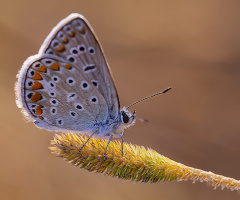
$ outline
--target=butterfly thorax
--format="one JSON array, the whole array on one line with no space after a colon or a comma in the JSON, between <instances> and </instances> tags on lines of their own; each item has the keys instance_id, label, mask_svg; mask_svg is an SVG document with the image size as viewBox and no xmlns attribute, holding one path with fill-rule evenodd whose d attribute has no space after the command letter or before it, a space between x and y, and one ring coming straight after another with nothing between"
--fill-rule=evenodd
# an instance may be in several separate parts
<instances>
[{"instance_id":1,"label":"butterfly thorax","mask_svg":"<svg viewBox=\"0 0 240 200\"><path fill-rule=\"evenodd\" d=\"M113 137L119 137L119 135L115 133L121 133L121 135L124 131L124 129L128 128L133 125L134 125L136 119L135 118L135 112L133 113L129 112L124 106L120 111L116 119L112 120L112 118L105 122L97 122L93 125L95 126L97 130L96 132L97 132L96 136L101 138L105 136L109 136L109 134L113 134Z\"/></svg>"}]
</instances>

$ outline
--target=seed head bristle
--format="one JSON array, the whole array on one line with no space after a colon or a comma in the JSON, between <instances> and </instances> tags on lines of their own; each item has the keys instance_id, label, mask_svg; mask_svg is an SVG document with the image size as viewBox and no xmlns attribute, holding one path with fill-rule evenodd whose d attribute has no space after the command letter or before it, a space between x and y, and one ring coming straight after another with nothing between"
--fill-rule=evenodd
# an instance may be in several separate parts
<instances>
[{"instance_id":1,"label":"seed head bristle","mask_svg":"<svg viewBox=\"0 0 240 200\"><path fill-rule=\"evenodd\" d=\"M204 182L210 182L214 188L221 187L221 189L227 188L231 190L240 190L240 181L230 178L215 174L211 172L207 172L202 170L189 167L174 161L162 155L151 149L147 149L143 147L125 143L123 144L124 152L122 157L121 144L119 141L111 141L109 144L106 155L104 160L104 153L107 144L107 140L97 139L91 138L81 151L79 152L80 147L82 146L88 137L69 133L59 135L57 134L51 142L51 151L59 157L63 158L72 164L88 170L118 178L140 182L149 182L153 183L161 181L179 180L178 181L188 180Z\"/></svg>"}]
</instances>

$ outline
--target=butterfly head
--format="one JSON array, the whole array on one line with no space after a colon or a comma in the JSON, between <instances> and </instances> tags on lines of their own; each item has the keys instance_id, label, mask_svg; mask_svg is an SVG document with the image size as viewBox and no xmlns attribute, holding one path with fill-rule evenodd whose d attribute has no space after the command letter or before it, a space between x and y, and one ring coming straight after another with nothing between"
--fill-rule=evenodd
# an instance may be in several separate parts
<instances>
[{"instance_id":1,"label":"butterfly head","mask_svg":"<svg viewBox=\"0 0 240 200\"><path fill-rule=\"evenodd\" d=\"M123 130L133 125L134 125L136 118L135 111L135 109L133 113L126 109L128 108L124 107L123 107L120 112L119 115L119 128L118 126L117 131L122 132L123 132Z\"/></svg>"}]
</instances>

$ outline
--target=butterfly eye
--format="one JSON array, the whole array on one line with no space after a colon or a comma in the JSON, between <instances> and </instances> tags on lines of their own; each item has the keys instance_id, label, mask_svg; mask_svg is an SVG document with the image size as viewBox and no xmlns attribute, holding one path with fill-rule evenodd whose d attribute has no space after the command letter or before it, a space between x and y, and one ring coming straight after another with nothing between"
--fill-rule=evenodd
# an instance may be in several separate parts
<instances>
[{"instance_id":1,"label":"butterfly eye","mask_svg":"<svg viewBox=\"0 0 240 200\"><path fill-rule=\"evenodd\" d=\"M122 122L126 123L125 124L129 122L129 118L127 114L123 111L121 117Z\"/></svg>"}]
</instances>

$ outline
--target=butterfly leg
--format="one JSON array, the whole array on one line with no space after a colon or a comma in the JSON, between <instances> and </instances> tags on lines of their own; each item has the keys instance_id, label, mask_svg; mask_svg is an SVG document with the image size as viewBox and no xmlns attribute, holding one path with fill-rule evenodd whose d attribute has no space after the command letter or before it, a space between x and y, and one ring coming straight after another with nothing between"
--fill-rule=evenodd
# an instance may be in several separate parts
<instances>
[{"instance_id":1,"label":"butterfly leg","mask_svg":"<svg viewBox=\"0 0 240 200\"><path fill-rule=\"evenodd\" d=\"M113 135L111 134L110 134L106 147L104 153L104 159L105 161L106 152L109 144L111 140Z\"/></svg>"},{"instance_id":2,"label":"butterfly leg","mask_svg":"<svg viewBox=\"0 0 240 200\"><path fill-rule=\"evenodd\" d=\"M121 145L122 155L123 157L123 135L119 133L115 132L113 133L117 135L121 138Z\"/></svg>"},{"instance_id":3,"label":"butterfly leg","mask_svg":"<svg viewBox=\"0 0 240 200\"><path fill-rule=\"evenodd\" d=\"M80 148L79 151L80 153L82 149L92 137L95 133L94 131L85 142Z\"/></svg>"}]
</instances>

